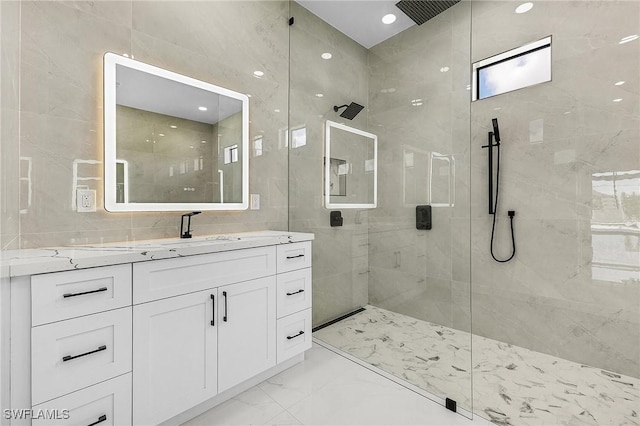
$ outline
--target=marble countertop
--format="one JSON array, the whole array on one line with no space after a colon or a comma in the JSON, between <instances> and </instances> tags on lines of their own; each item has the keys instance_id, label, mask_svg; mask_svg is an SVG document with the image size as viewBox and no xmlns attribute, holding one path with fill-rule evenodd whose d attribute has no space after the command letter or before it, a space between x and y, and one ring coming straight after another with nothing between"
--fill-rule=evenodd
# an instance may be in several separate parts
<instances>
[{"instance_id":1,"label":"marble countertop","mask_svg":"<svg viewBox=\"0 0 640 426\"><path fill-rule=\"evenodd\" d=\"M314 240L314 235L310 233L279 231L259 231L253 232L203 236L190 239L181 239L177 238L113 243L3 251L0 255L0 274L12 277L70 270L118 264L171 258L249 248Z\"/></svg>"}]
</instances>

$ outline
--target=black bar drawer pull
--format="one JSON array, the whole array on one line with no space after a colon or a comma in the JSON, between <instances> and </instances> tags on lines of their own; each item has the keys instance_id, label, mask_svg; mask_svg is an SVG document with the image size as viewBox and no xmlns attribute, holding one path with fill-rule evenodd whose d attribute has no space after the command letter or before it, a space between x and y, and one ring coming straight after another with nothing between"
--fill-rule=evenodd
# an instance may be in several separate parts
<instances>
[{"instance_id":1,"label":"black bar drawer pull","mask_svg":"<svg viewBox=\"0 0 640 426\"><path fill-rule=\"evenodd\" d=\"M300 336L304 334L304 331L300 331L298 334L291 336L289 336L285 337L289 340L293 339Z\"/></svg>"},{"instance_id":2,"label":"black bar drawer pull","mask_svg":"<svg viewBox=\"0 0 640 426\"><path fill-rule=\"evenodd\" d=\"M228 321L227 314L227 292L225 291L223 291L224 303L224 312L223 321L226 322Z\"/></svg>"},{"instance_id":3,"label":"black bar drawer pull","mask_svg":"<svg viewBox=\"0 0 640 426\"><path fill-rule=\"evenodd\" d=\"M101 415L96 422L94 422L86 426L94 426L107 420L107 416L105 415Z\"/></svg>"},{"instance_id":4,"label":"black bar drawer pull","mask_svg":"<svg viewBox=\"0 0 640 426\"><path fill-rule=\"evenodd\" d=\"M210 321L211 326L215 326L215 297L212 293L210 296L210 297L212 301L212 318L211 323Z\"/></svg>"},{"instance_id":5,"label":"black bar drawer pull","mask_svg":"<svg viewBox=\"0 0 640 426\"><path fill-rule=\"evenodd\" d=\"M107 287L103 287L96 290L89 291L77 293L67 293L63 295L63 298L66 298L78 296L95 293L107 291L108 289Z\"/></svg>"},{"instance_id":6,"label":"black bar drawer pull","mask_svg":"<svg viewBox=\"0 0 640 426\"><path fill-rule=\"evenodd\" d=\"M63 357L62 360L64 362L68 361L85 356L99 352L107 349L106 345L101 346L95 350L84 353L79 355L71 356L68 355Z\"/></svg>"},{"instance_id":7,"label":"black bar drawer pull","mask_svg":"<svg viewBox=\"0 0 640 426\"><path fill-rule=\"evenodd\" d=\"M297 258L304 257L304 254L298 254L300 255L290 256L285 257L288 259L292 259Z\"/></svg>"},{"instance_id":8,"label":"black bar drawer pull","mask_svg":"<svg viewBox=\"0 0 640 426\"><path fill-rule=\"evenodd\" d=\"M286 293L287 296L289 296L297 294L304 292L304 289L301 289L295 292L290 293Z\"/></svg>"}]
</instances>

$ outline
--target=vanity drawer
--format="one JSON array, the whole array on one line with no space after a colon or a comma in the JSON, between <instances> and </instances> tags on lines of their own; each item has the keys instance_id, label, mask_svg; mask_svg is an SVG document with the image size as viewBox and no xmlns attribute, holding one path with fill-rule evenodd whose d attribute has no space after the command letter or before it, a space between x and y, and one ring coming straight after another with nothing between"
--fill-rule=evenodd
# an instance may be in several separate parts
<instances>
[{"instance_id":1,"label":"vanity drawer","mask_svg":"<svg viewBox=\"0 0 640 426\"><path fill-rule=\"evenodd\" d=\"M133 303L137 304L203 290L220 286L267 276L276 275L276 248L272 246L201 255L139 263L133 264L133 276L136 283L133 289Z\"/></svg>"},{"instance_id":2,"label":"vanity drawer","mask_svg":"<svg viewBox=\"0 0 640 426\"><path fill-rule=\"evenodd\" d=\"M35 414L40 410L54 410L57 415L55 419L33 419L32 426L85 426L93 424L97 426L124 426L131 425L132 400L131 395L132 391L131 372L64 396L33 407Z\"/></svg>"},{"instance_id":3,"label":"vanity drawer","mask_svg":"<svg viewBox=\"0 0 640 426\"><path fill-rule=\"evenodd\" d=\"M310 267L312 259L312 242L310 241L287 244L277 246L277 269L278 273L288 272L291 271Z\"/></svg>"},{"instance_id":4,"label":"vanity drawer","mask_svg":"<svg viewBox=\"0 0 640 426\"><path fill-rule=\"evenodd\" d=\"M31 330L32 404L36 405L49 400L125 373L131 371L132 308L128 307L120 309L35 327Z\"/></svg>"},{"instance_id":5,"label":"vanity drawer","mask_svg":"<svg viewBox=\"0 0 640 426\"><path fill-rule=\"evenodd\" d=\"M34 326L109 310L131 305L131 287L132 273L130 264L120 265L37 275L31 277L32 310L32 322Z\"/></svg>"},{"instance_id":6,"label":"vanity drawer","mask_svg":"<svg viewBox=\"0 0 640 426\"><path fill-rule=\"evenodd\" d=\"M277 317L280 318L305 309L312 307L312 272L311 268L302 269L277 275Z\"/></svg>"},{"instance_id":7,"label":"vanity drawer","mask_svg":"<svg viewBox=\"0 0 640 426\"><path fill-rule=\"evenodd\" d=\"M308 309L277 320L277 362L279 363L305 351L311 348L312 344L312 309Z\"/></svg>"}]
</instances>

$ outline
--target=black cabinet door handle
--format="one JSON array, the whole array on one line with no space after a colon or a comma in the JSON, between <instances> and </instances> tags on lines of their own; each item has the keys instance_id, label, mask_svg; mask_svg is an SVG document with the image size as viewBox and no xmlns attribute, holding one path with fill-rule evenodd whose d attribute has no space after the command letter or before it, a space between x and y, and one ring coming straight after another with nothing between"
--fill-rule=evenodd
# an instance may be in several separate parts
<instances>
[{"instance_id":1,"label":"black cabinet door handle","mask_svg":"<svg viewBox=\"0 0 640 426\"><path fill-rule=\"evenodd\" d=\"M103 287L96 290L89 291L77 293L67 293L63 295L63 298L66 298L78 296L95 293L107 291L108 289L107 287Z\"/></svg>"},{"instance_id":2,"label":"black cabinet door handle","mask_svg":"<svg viewBox=\"0 0 640 426\"><path fill-rule=\"evenodd\" d=\"M228 321L227 312L227 292L225 291L223 291L224 303L224 312L223 321L226 322Z\"/></svg>"},{"instance_id":3,"label":"black cabinet door handle","mask_svg":"<svg viewBox=\"0 0 640 426\"><path fill-rule=\"evenodd\" d=\"M63 357L62 360L64 362L68 361L85 356L99 352L107 349L106 345L103 345L98 348L92 351L87 352L79 355L71 356L68 355Z\"/></svg>"},{"instance_id":4,"label":"black cabinet door handle","mask_svg":"<svg viewBox=\"0 0 640 426\"><path fill-rule=\"evenodd\" d=\"M297 258L304 257L304 254L298 254L300 255L290 256L285 257L288 259L292 259Z\"/></svg>"},{"instance_id":5,"label":"black cabinet door handle","mask_svg":"<svg viewBox=\"0 0 640 426\"><path fill-rule=\"evenodd\" d=\"M215 297L212 293L210 296L212 301L212 318L211 323L210 321L211 326L215 326Z\"/></svg>"},{"instance_id":6,"label":"black cabinet door handle","mask_svg":"<svg viewBox=\"0 0 640 426\"><path fill-rule=\"evenodd\" d=\"M291 336L289 336L285 337L289 340L293 339L300 336L304 334L304 331L300 331L298 334Z\"/></svg>"},{"instance_id":7,"label":"black cabinet door handle","mask_svg":"<svg viewBox=\"0 0 640 426\"><path fill-rule=\"evenodd\" d=\"M101 415L96 422L94 422L86 426L94 426L107 420L107 416L105 415Z\"/></svg>"},{"instance_id":8,"label":"black cabinet door handle","mask_svg":"<svg viewBox=\"0 0 640 426\"><path fill-rule=\"evenodd\" d=\"M287 296L289 296L297 294L304 292L304 289L301 289L295 292L290 293L286 293Z\"/></svg>"}]
</instances>

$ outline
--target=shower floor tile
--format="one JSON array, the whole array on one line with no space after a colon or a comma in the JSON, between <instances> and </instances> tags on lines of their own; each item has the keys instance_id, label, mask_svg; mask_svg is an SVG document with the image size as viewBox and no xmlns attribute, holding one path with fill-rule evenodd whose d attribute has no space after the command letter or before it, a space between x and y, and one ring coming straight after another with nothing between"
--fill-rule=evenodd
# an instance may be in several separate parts
<instances>
[{"instance_id":1,"label":"shower floor tile","mask_svg":"<svg viewBox=\"0 0 640 426\"><path fill-rule=\"evenodd\" d=\"M473 336L473 359L471 353L471 334L409 317L372 306L367 306L366 310L314 333L314 337L334 347L441 398L447 397L456 400L459 407L471 411L471 368L472 364L474 387L473 412L499 425L640 425L640 379L625 376L478 336Z\"/></svg>"}]
</instances>

